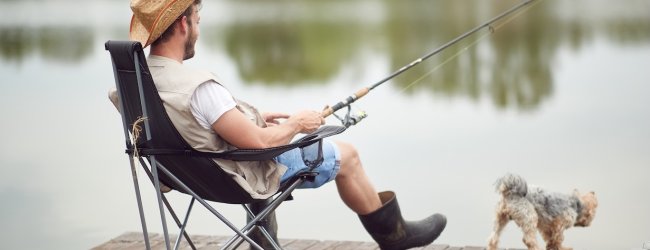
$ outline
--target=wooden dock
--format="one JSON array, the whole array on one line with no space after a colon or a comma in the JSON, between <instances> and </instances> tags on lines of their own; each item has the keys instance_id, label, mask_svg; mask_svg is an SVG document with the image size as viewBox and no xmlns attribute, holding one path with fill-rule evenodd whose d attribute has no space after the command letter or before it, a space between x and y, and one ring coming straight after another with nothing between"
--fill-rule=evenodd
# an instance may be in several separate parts
<instances>
[{"instance_id":1,"label":"wooden dock","mask_svg":"<svg viewBox=\"0 0 650 250\"><path fill-rule=\"evenodd\" d=\"M280 243L285 250L379 250L377 244L373 242L349 241L327 241L296 239L280 239ZM126 250L138 250L145 249L144 239L141 232L128 232L91 249L94 250L111 250L115 249ZM218 249L230 238L225 236L210 236L197 235L191 236L196 249ZM414 249L425 250L484 250L486 247L471 246L457 247L441 244L432 244L427 246ZM161 249L166 249L164 239L162 234L149 234L151 248L156 250ZM179 249L190 249L189 245L183 240ZM243 244L237 249L249 249L248 244ZM170 241L175 241L176 236L170 236Z\"/></svg>"}]
</instances>

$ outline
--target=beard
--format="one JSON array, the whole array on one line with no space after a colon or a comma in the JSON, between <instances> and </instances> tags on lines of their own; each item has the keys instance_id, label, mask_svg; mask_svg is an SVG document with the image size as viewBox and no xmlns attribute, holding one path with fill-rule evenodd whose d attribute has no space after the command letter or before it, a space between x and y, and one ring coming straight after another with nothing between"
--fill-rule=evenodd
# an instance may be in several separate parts
<instances>
[{"instance_id":1,"label":"beard","mask_svg":"<svg viewBox=\"0 0 650 250\"><path fill-rule=\"evenodd\" d=\"M198 37L193 30L194 29L191 29L192 31L189 38L188 39L185 44L184 49L184 56L183 60L186 60L192 58L195 54L195 45L198 38Z\"/></svg>"}]
</instances>

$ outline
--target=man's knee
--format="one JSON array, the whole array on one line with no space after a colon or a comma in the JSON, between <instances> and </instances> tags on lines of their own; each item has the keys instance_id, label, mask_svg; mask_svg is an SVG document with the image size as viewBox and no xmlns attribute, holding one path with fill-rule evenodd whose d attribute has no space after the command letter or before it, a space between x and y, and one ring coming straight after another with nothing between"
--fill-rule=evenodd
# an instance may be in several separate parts
<instances>
[{"instance_id":1,"label":"man's knee","mask_svg":"<svg viewBox=\"0 0 650 250\"><path fill-rule=\"evenodd\" d=\"M341 165L342 171L349 171L361 167L361 164L358 152L354 146L348 143L336 141L336 145L338 146L341 156Z\"/></svg>"}]
</instances>

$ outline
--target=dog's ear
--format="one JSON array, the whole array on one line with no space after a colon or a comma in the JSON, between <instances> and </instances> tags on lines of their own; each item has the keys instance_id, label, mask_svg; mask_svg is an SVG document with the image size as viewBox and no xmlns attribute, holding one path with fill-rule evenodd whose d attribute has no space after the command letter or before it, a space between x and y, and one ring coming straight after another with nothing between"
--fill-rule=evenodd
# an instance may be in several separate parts
<instances>
[{"instance_id":1,"label":"dog's ear","mask_svg":"<svg viewBox=\"0 0 650 250\"><path fill-rule=\"evenodd\" d=\"M579 198L580 194L580 193L578 189L574 189L573 191L573 195L576 196L578 196Z\"/></svg>"}]
</instances>

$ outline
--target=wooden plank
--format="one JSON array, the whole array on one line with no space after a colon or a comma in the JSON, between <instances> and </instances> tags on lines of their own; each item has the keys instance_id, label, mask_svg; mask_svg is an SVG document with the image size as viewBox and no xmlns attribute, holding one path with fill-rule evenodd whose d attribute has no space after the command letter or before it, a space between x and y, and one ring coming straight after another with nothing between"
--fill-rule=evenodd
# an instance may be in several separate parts
<instances>
[{"instance_id":1,"label":"wooden plank","mask_svg":"<svg viewBox=\"0 0 650 250\"><path fill-rule=\"evenodd\" d=\"M192 240L194 243L197 250L218 249L231 237L227 236L207 236L201 235L199 236L191 236Z\"/></svg>"},{"instance_id":2,"label":"wooden plank","mask_svg":"<svg viewBox=\"0 0 650 250\"><path fill-rule=\"evenodd\" d=\"M245 241L244 241L235 249L251 249L249 243ZM226 244L225 243L225 242L222 242L224 243L219 245L220 247Z\"/></svg>"},{"instance_id":3,"label":"wooden plank","mask_svg":"<svg viewBox=\"0 0 650 250\"><path fill-rule=\"evenodd\" d=\"M322 241L318 243L311 246L307 248L304 249L306 250L321 250L332 249L340 242L334 241Z\"/></svg>"},{"instance_id":4,"label":"wooden plank","mask_svg":"<svg viewBox=\"0 0 650 250\"><path fill-rule=\"evenodd\" d=\"M379 247L377 243L373 242L362 242L362 244L358 245L357 248L359 250L379 250Z\"/></svg>"},{"instance_id":5,"label":"wooden plank","mask_svg":"<svg viewBox=\"0 0 650 250\"><path fill-rule=\"evenodd\" d=\"M335 245L331 248L329 249L334 250L356 250L362 243L363 242L347 241L339 241L337 245Z\"/></svg>"},{"instance_id":6,"label":"wooden plank","mask_svg":"<svg viewBox=\"0 0 650 250\"><path fill-rule=\"evenodd\" d=\"M278 240L280 245L282 246L289 245L295 241L297 240L294 239L280 239Z\"/></svg>"},{"instance_id":7,"label":"wooden plank","mask_svg":"<svg viewBox=\"0 0 650 250\"><path fill-rule=\"evenodd\" d=\"M320 241L314 240L294 240L291 242L286 244L282 244L283 248L286 250L297 250L308 249L308 248L320 243Z\"/></svg>"},{"instance_id":8,"label":"wooden plank","mask_svg":"<svg viewBox=\"0 0 650 250\"><path fill-rule=\"evenodd\" d=\"M278 239L279 242L278 242L283 249L287 249L284 247L287 245L293 244L292 243L297 240L289 239ZM235 249L250 249L250 243L246 242L248 241L244 241ZM219 245L220 247L226 244L224 243L231 238L229 236L228 238L223 240L223 242Z\"/></svg>"},{"instance_id":9,"label":"wooden plank","mask_svg":"<svg viewBox=\"0 0 650 250\"><path fill-rule=\"evenodd\" d=\"M467 246L462 249L464 250L483 250L487 249L485 247L473 246Z\"/></svg>"},{"instance_id":10,"label":"wooden plank","mask_svg":"<svg viewBox=\"0 0 650 250\"><path fill-rule=\"evenodd\" d=\"M151 249L154 250L163 249L167 249L163 233L149 238L150 242ZM175 238L174 236L170 235L169 237L170 243L170 247L173 247ZM146 249L144 244L143 242L140 249Z\"/></svg>"},{"instance_id":11,"label":"wooden plank","mask_svg":"<svg viewBox=\"0 0 650 250\"><path fill-rule=\"evenodd\" d=\"M280 245L286 250L379 250L378 245L374 242L348 241L338 241L328 240L324 241L314 240L292 239L280 239ZM110 250L117 249L136 250L145 249L144 238L140 232L127 232L100 245L92 248L92 250ZM197 249L220 249L231 236L220 236L190 235L191 239ZM457 247L444 244L432 244L424 247L414 248L421 250L485 250L485 247L479 246L473 246ZM162 234L149 234L149 238L152 249L156 250L161 249L166 249L165 242ZM189 249L189 245L183 237L179 248L184 249ZM243 243L236 249L249 249L249 243ZM176 235L170 235L170 245L173 245L176 239ZM511 248L510 250L526 250L524 249L515 249Z\"/></svg>"},{"instance_id":12,"label":"wooden plank","mask_svg":"<svg viewBox=\"0 0 650 250\"><path fill-rule=\"evenodd\" d=\"M141 249L145 246L143 234L138 232L127 232L101 245L92 248L92 250L101 250L124 249L136 249L140 248ZM157 235L155 234L149 234L150 239L151 238Z\"/></svg>"},{"instance_id":13,"label":"wooden plank","mask_svg":"<svg viewBox=\"0 0 650 250\"><path fill-rule=\"evenodd\" d=\"M421 249L425 250L447 250L449 247L449 245L441 244L433 244L426 246Z\"/></svg>"}]
</instances>

